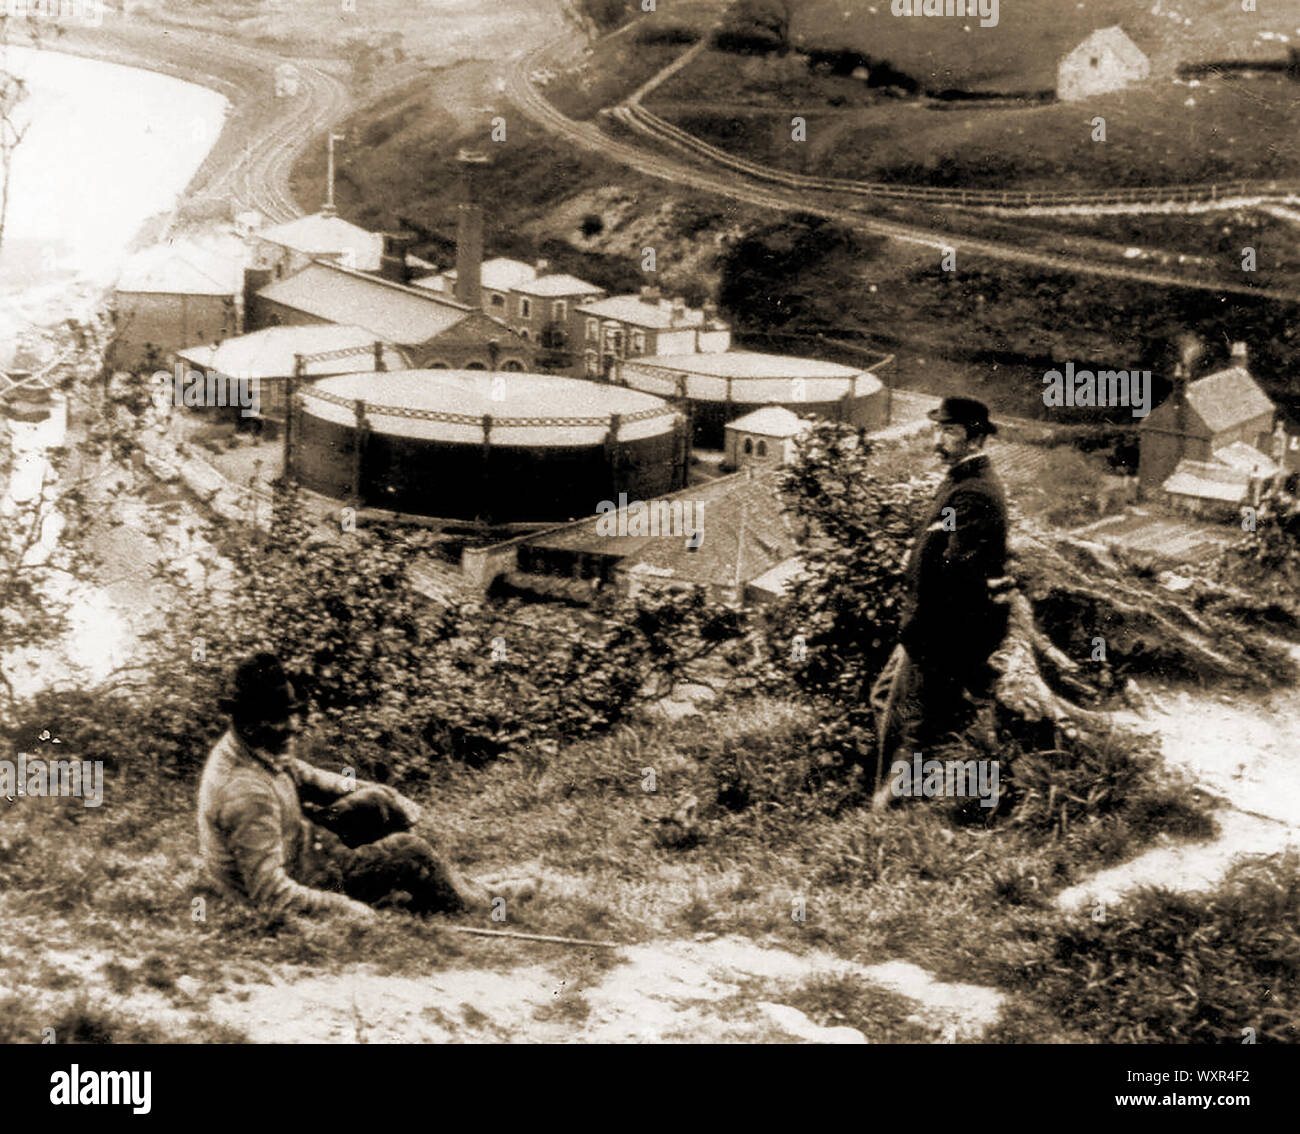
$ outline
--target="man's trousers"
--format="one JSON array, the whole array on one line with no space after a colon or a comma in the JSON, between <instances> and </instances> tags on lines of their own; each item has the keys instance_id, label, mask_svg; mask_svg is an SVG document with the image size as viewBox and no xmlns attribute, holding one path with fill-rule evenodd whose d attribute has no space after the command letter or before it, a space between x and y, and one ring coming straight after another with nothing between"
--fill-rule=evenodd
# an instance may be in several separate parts
<instances>
[{"instance_id":1,"label":"man's trousers","mask_svg":"<svg viewBox=\"0 0 1300 1134\"><path fill-rule=\"evenodd\" d=\"M490 908L491 895L487 888L461 874L424 838L407 832L405 820L386 810L377 809L366 833L370 841L350 846L325 824L330 823L329 812L321 812L315 822L307 821L309 841L305 850L305 884L338 892L368 904L400 907L416 914ZM354 808L348 830L349 841L356 843L356 817Z\"/></svg>"},{"instance_id":2,"label":"man's trousers","mask_svg":"<svg viewBox=\"0 0 1300 1134\"><path fill-rule=\"evenodd\" d=\"M902 759L910 768L914 752L922 752L947 732L956 721L963 703L963 682L955 675L919 665L901 644L897 645L871 688L869 700L875 716L877 737L876 765L874 780L877 787L885 781L894 762Z\"/></svg>"}]
</instances>

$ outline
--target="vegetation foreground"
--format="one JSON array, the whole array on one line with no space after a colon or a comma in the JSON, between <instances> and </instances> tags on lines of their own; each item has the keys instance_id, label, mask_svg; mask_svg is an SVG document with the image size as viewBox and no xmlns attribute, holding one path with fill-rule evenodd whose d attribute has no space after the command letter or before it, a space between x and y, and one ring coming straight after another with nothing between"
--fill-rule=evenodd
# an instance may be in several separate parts
<instances>
[{"instance_id":1,"label":"vegetation foreground","mask_svg":"<svg viewBox=\"0 0 1300 1134\"><path fill-rule=\"evenodd\" d=\"M899 455L824 425L806 441L784 487L791 509L809 525L808 574L785 603L762 613L715 607L698 596L611 597L582 612L509 600L451 609L428 602L407 584L413 559L434 553L420 532L311 523L286 485L269 534L212 523L207 571L160 570L157 586L171 597L138 662L114 687L5 700L4 756L60 754L104 763L104 800L16 798L1 809L0 1041L103 1042L248 1038L213 1008L309 979L408 978L545 971L556 998L496 1037L582 1035L594 989L614 987L633 951L725 939L864 965L908 961L939 981L1000 991L1001 1016L980 1033L957 1036L869 982L827 971L772 993L755 986L713 1008L724 1017L774 996L824 1027L851 1026L871 1041L1178 1042L1283 1042L1295 1039L1300 896L1295 857L1245 861L1211 894L1140 892L1110 907L1058 909L1058 892L1157 843L1212 837L1216 801L1165 769L1146 743L1107 727L1105 709L1142 675L1174 675L1243 689L1293 677L1280 636L1294 638L1294 523L1268 514L1222 573L1171 596L1143 572L1021 523L1015 614L994 699L976 707L945 755L999 759L1003 778L996 808L957 798L914 801L873 814L860 758L875 742L862 694L896 636L897 596L911 508L926 484L906 478ZM468 923L385 912L374 926L263 915L233 906L202 884L195 826L195 774L222 727L215 702L232 661L269 645L291 666L311 709L302 755L318 764L398 784L426 808L421 830L471 873L532 871L544 884L541 899L481 928L594 940L626 949L459 935ZM65 465L59 504L71 522L59 557L33 562L19 524L7 528L5 658L57 634L62 612L45 590L53 574L91 571L78 537L113 518ZM132 400L82 408L89 436L77 459L86 483L103 483L109 466L131 475ZM667 720L663 695L690 686L699 711ZM1098 634L1109 644L1103 661L1086 660Z\"/></svg>"}]
</instances>

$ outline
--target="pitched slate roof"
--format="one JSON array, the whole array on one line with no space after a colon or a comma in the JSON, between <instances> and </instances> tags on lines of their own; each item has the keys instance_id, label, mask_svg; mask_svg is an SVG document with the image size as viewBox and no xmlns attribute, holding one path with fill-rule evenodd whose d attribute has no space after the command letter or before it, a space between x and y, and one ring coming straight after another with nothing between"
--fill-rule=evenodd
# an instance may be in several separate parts
<instances>
[{"instance_id":1,"label":"pitched slate roof","mask_svg":"<svg viewBox=\"0 0 1300 1134\"><path fill-rule=\"evenodd\" d=\"M558 274L541 276L515 286L514 290L526 295L544 298L558 298L581 295L601 295L605 289L569 274L557 273Z\"/></svg>"},{"instance_id":2,"label":"pitched slate roof","mask_svg":"<svg viewBox=\"0 0 1300 1134\"><path fill-rule=\"evenodd\" d=\"M1161 486L1164 492L1232 503L1240 503L1247 498L1251 478L1249 473L1220 463L1182 459Z\"/></svg>"},{"instance_id":3,"label":"pitched slate roof","mask_svg":"<svg viewBox=\"0 0 1300 1134\"><path fill-rule=\"evenodd\" d=\"M210 250L186 243L150 248L132 257L122 271L116 286L117 292L225 296L237 294L241 287L242 266L232 259Z\"/></svg>"},{"instance_id":4,"label":"pitched slate roof","mask_svg":"<svg viewBox=\"0 0 1300 1134\"><path fill-rule=\"evenodd\" d=\"M482 261L480 268L481 286L489 289L507 291L534 280L537 274L536 268L524 262L504 257L497 257ZM453 268L442 274L449 280L454 281L458 279L458 271Z\"/></svg>"},{"instance_id":5,"label":"pitched slate roof","mask_svg":"<svg viewBox=\"0 0 1300 1134\"><path fill-rule=\"evenodd\" d=\"M330 322L361 327L381 340L401 345L426 342L452 327L476 310L430 290L400 284L326 262L315 261L293 275L269 285L258 293L260 297Z\"/></svg>"},{"instance_id":6,"label":"pitched slate roof","mask_svg":"<svg viewBox=\"0 0 1300 1134\"><path fill-rule=\"evenodd\" d=\"M752 581L798 553L799 549L790 520L782 508L775 475L740 479L715 495L711 493L699 518L701 534L698 550L689 550L684 539L662 538L650 541L643 550L627 558L621 566L632 571L641 566L673 581L726 586ZM699 486L679 495L687 499L702 496Z\"/></svg>"},{"instance_id":7,"label":"pitched slate roof","mask_svg":"<svg viewBox=\"0 0 1300 1134\"><path fill-rule=\"evenodd\" d=\"M1281 469L1273 460L1258 449L1242 441L1236 441L1229 445L1215 450L1213 454L1214 460L1218 463L1259 476L1272 477L1280 473Z\"/></svg>"},{"instance_id":8,"label":"pitched slate roof","mask_svg":"<svg viewBox=\"0 0 1300 1134\"><path fill-rule=\"evenodd\" d=\"M1113 25L1093 32L1067 54L1067 58L1078 55L1093 54L1104 48L1109 48L1126 67L1140 69L1149 63L1147 56L1122 29L1119 25Z\"/></svg>"},{"instance_id":9,"label":"pitched slate roof","mask_svg":"<svg viewBox=\"0 0 1300 1134\"><path fill-rule=\"evenodd\" d=\"M1213 433L1218 433L1258 417L1275 412L1275 406L1243 366L1233 366L1192 382L1187 387L1188 404Z\"/></svg>"},{"instance_id":10,"label":"pitched slate roof","mask_svg":"<svg viewBox=\"0 0 1300 1134\"><path fill-rule=\"evenodd\" d=\"M654 302L647 301L639 295L624 295L607 298L583 305L576 309L581 313L623 322L640 327L663 330L695 327L704 325L703 311L699 309L685 308L680 319L674 322L671 301L664 299Z\"/></svg>"},{"instance_id":11,"label":"pitched slate roof","mask_svg":"<svg viewBox=\"0 0 1300 1134\"><path fill-rule=\"evenodd\" d=\"M777 488L778 473L770 472L750 477L744 473L721 477L645 503L678 502L692 505L692 519L698 518L701 536L697 550L688 550L681 534L637 535L600 535L596 529L600 516L536 536L527 542L538 547L586 551L623 560L618 567L646 576L684 582L730 586L735 583L737 561L739 557L742 584L757 577L799 552L790 522L783 510Z\"/></svg>"},{"instance_id":12,"label":"pitched slate roof","mask_svg":"<svg viewBox=\"0 0 1300 1134\"><path fill-rule=\"evenodd\" d=\"M256 239L277 244L308 255L337 255L351 249L355 256L355 267L360 270L373 271L379 269L382 256L383 238L381 234L371 232L336 215L322 212L305 216L254 233Z\"/></svg>"}]
</instances>

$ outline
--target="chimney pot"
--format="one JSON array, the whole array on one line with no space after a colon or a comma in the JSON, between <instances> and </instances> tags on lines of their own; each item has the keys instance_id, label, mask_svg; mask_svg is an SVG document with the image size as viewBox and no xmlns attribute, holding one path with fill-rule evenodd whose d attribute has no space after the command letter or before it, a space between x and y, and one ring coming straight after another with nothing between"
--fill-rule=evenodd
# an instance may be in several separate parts
<instances>
[{"instance_id":1,"label":"chimney pot","mask_svg":"<svg viewBox=\"0 0 1300 1134\"><path fill-rule=\"evenodd\" d=\"M1246 343L1241 341L1232 342L1231 349L1231 357L1234 363L1243 367L1247 364L1248 358L1248 348Z\"/></svg>"},{"instance_id":2,"label":"chimney pot","mask_svg":"<svg viewBox=\"0 0 1300 1134\"><path fill-rule=\"evenodd\" d=\"M537 259L534 266L538 276L548 272L550 268L549 261L545 259Z\"/></svg>"}]
</instances>

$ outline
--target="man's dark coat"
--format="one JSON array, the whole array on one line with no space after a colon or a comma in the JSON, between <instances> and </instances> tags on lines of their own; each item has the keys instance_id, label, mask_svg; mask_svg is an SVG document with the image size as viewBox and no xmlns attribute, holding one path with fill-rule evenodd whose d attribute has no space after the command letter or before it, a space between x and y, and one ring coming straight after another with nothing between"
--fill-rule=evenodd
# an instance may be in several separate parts
<instances>
[{"instance_id":1,"label":"man's dark coat","mask_svg":"<svg viewBox=\"0 0 1300 1134\"><path fill-rule=\"evenodd\" d=\"M912 659L924 669L945 674L964 683L977 679L984 663L1006 634L1007 608L991 601L987 580L1005 575L1007 527L1005 496L985 454L977 454L951 468L927 513L905 569L907 596L904 605L900 639Z\"/></svg>"}]
</instances>

